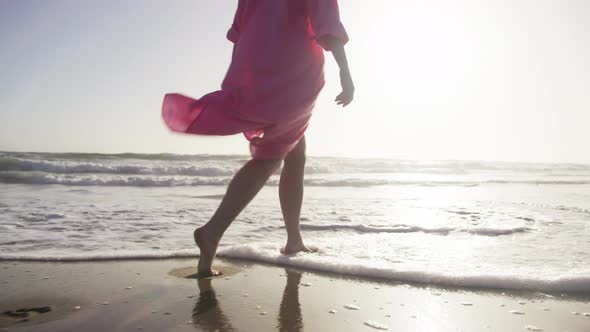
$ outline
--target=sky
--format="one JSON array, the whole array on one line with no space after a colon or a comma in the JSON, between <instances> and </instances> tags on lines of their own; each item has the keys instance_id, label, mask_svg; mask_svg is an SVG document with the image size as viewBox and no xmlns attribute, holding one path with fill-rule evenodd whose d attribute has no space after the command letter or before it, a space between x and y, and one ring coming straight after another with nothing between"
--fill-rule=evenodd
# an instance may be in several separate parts
<instances>
[{"instance_id":1,"label":"sky","mask_svg":"<svg viewBox=\"0 0 590 332\"><path fill-rule=\"evenodd\" d=\"M338 70L330 54L326 53L326 86L318 101L306 136L308 155L413 159L566 162L590 163L590 2L583 0L340 0L341 18L351 38L346 47L356 89L355 102L343 110L332 101L339 92ZM243 136L209 137L170 133L161 119L160 109L164 93L177 92L198 98L219 88L230 61L232 44L224 38L237 6L237 0L210 1L192 0L100 0L0 0L0 151L65 152L223 154L248 154L248 145Z\"/></svg>"}]
</instances>

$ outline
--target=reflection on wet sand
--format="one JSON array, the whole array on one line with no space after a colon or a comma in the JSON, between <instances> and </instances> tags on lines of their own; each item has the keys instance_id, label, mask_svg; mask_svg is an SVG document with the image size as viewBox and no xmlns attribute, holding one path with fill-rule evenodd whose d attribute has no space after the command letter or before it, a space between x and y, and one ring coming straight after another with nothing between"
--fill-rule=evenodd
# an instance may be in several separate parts
<instances>
[{"instance_id":1,"label":"reflection on wet sand","mask_svg":"<svg viewBox=\"0 0 590 332\"><path fill-rule=\"evenodd\" d=\"M220 307L214 290L211 285L212 279L210 278L198 279L198 285L200 292L199 298L195 304L192 315L194 324L207 331L237 331L230 323L229 319L225 316Z\"/></svg>"},{"instance_id":2,"label":"reflection on wet sand","mask_svg":"<svg viewBox=\"0 0 590 332\"><path fill-rule=\"evenodd\" d=\"M193 323L200 328L209 331L239 331L232 326L230 321L222 311L214 290L211 285L213 279L208 278L198 280L200 294L193 310ZM284 291L277 320L277 330L283 332L299 332L303 331L303 322L299 297L299 285L303 274L296 271L286 269L287 282Z\"/></svg>"},{"instance_id":3,"label":"reflection on wet sand","mask_svg":"<svg viewBox=\"0 0 590 332\"><path fill-rule=\"evenodd\" d=\"M303 331L303 323L299 298L299 285L301 280L302 274L292 270L286 269L287 279L287 283L285 287L280 307L278 319L278 331L285 332L298 332Z\"/></svg>"}]
</instances>

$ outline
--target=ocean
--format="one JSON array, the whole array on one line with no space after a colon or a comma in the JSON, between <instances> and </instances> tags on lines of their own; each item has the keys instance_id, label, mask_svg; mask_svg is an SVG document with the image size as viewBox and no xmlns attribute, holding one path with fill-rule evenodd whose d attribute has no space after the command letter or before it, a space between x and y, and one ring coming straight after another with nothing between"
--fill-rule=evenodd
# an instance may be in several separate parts
<instances>
[{"instance_id":1,"label":"ocean","mask_svg":"<svg viewBox=\"0 0 590 332\"><path fill-rule=\"evenodd\" d=\"M278 173L272 176L267 185L231 226L222 240L217 256L246 259L341 274L431 285L526 290L550 293L561 292L590 293L590 165L459 161L420 162L404 160L309 157L306 169L304 206L302 212L302 231L306 244L320 248L318 253L287 257L278 253L286 238L278 197ZM205 223L215 210L231 177L249 159L245 156L153 154L104 154L0 152L0 260L82 261L111 259L195 257L198 253L192 238L194 228Z\"/></svg>"}]
</instances>

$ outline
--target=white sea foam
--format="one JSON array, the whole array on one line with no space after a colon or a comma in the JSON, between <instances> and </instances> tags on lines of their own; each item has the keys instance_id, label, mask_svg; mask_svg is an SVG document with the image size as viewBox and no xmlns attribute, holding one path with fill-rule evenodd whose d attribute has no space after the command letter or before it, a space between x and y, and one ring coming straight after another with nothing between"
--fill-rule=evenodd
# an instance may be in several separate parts
<instances>
[{"instance_id":1,"label":"white sea foam","mask_svg":"<svg viewBox=\"0 0 590 332\"><path fill-rule=\"evenodd\" d=\"M495 236L506 235L531 231L531 228L521 226L509 228L461 228L449 227L427 228L414 225L400 224L388 226L384 226L357 224L326 224L322 225L308 224L301 224L301 229L314 231L333 230L349 230L361 233L410 233L419 232L446 235L452 232L464 232L476 235L489 236Z\"/></svg>"},{"instance_id":2,"label":"white sea foam","mask_svg":"<svg viewBox=\"0 0 590 332\"><path fill-rule=\"evenodd\" d=\"M465 229L461 230L472 234L490 236L508 235L510 234L526 232L532 231L534 229L527 227L515 227L511 228L479 228Z\"/></svg>"},{"instance_id":3,"label":"white sea foam","mask_svg":"<svg viewBox=\"0 0 590 332\"><path fill-rule=\"evenodd\" d=\"M202 175L195 175L145 174L107 173L103 174L85 173L49 173L34 171L29 172L17 171L0 171L0 183L45 184L55 184L71 186L122 186L155 187L204 186L227 185L235 171L213 171L202 169L193 173ZM571 181L553 180L549 181L537 180L522 180L518 181L508 180L488 180L478 181L457 179L452 181L444 180L403 180L372 178L359 178L354 174L341 174L340 179L322 178L305 178L305 186L338 187L366 187L387 185L392 186L450 186L469 187L490 184L521 184L544 185L585 185L590 184L590 180L575 180ZM271 179L267 184L275 186L279 184L278 179Z\"/></svg>"},{"instance_id":4,"label":"white sea foam","mask_svg":"<svg viewBox=\"0 0 590 332\"><path fill-rule=\"evenodd\" d=\"M224 185L248 158L242 156L173 155L167 154L152 155L136 154L81 154L73 153L59 154L0 152L0 182L11 183L55 184L89 186L169 186ZM385 185L440 186L456 186L469 187L490 184L579 185L590 184L590 165L556 164L494 163L447 161L443 162L418 162L398 160L373 159L326 158L310 157L306 167L306 174L315 176L306 180L306 184L312 186L337 187L361 187ZM485 172L486 176L471 177L470 175ZM207 178L224 178L223 182ZM529 174L514 178L513 174Z\"/></svg>"},{"instance_id":5,"label":"white sea foam","mask_svg":"<svg viewBox=\"0 0 590 332\"><path fill-rule=\"evenodd\" d=\"M316 254L312 254L289 257L278 254L278 248L271 245L262 246L240 245L221 249L218 255L223 257L245 259L306 269L375 278L379 278L403 282L433 284L444 286L503 289L534 290L572 292L590 292L590 278L589 274L579 275L564 275L557 277L551 277L515 275L499 273L495 274L456 274L440 272L400 270L390 267L385 267L378 265L374 265L369 261L355 261L351 263L349 259L334 257L327 257Z\"/></svg>"},{"instance_id":6,"label":"white sea foam","mask_svg":"<svg viewBox=\"0 0 590 332\"><path fill-rule=\"evenodd\" d=\"M442 234L447 234L456 229L451 227L431 228L427 228L402 224L389 226L380 226L357 224L315 224L301 224L300 227L304 230L316 231L333 230L350 230L362 233L407 233L418 232Z\"/></svg>"},{"instance_id":7,"label":"white sea foam","mask_svg":"<svg viewBox=\"0 0 590 332\"><path fill-rule=\"evenodd\" d=\"M0 254L0 261L27 261L50 262L75 262L98 261L138 260L161 259L188 258L192 258L199 257L196 250L187 249L189 250L165 251L128 252L120 252L122 251L104 253L90 254L58 254L48 255L41 252L39 253L16 254L10 253L4 253Z\"/></svg>"},{"instance_id":8,"label":"white sea foam","mask_svg":"<svg viewBox=\"0 0 590 332\"><path fill-rule=\"evenodd\" d=\"M160 175L180 175L203 176L224 176L231 175L237 171L237 165L230 165L222 163L218 163L214 165L202 165L200 166L188 164L172 164L164 165L140 163L136 161L118 162L115 163L111 160L80 161L62 160L31 160L12 158L11 163L6 160L0 164L0 171L34 171L59 174L94 173L117 174L136 174L145 175L149 174Z\"/></svg>"},{"instance_id":9,"label":"white sea foam","mask_svg":"<svg viewBox=\"0 0 590 332\"><path fill-rule=\"evenodd\" d=\"M505 274L501 273L493 274L467 274L409 270L400 270L390 266L384 266L367 261L351 260L346 258L323 256L319 254L302 254L295 256L285 256L279 253L279 248L273 245L240 245L221 248L218 253L219 257L243 259L322 272L329 272L360 277L379 278L399 282L418 283L444 286L493 289L533 290L549 292L590 292L590 276L573 274L556 277L530 276ZM77 262L84 261L100 261L148 259L192 258L198 256L196 250L178 250L180 251L133 253L126 253L116 252L105 254L54 255L32 254L0 254L0 260Z\"/></svg>"}]
</instances>

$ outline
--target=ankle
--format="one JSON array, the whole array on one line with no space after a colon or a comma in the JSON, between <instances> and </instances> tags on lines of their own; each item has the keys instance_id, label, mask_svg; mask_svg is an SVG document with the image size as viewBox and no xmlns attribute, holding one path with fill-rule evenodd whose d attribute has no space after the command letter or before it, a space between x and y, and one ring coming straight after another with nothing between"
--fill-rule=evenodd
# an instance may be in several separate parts
<instances>
[{"instance_id":1,"label":"ankle","mask_svg":"<svg viewBox=\"0 0 590 332\"><path fill-rule=\"evenodd\" d=\"M195 234L199 237L208 241L217 243L220 241L221 237L220 235L216 234L216 232L212 229L206 225L199 227L195 230Z\"/></svg>"},{"instance_id":2,"label":"ankle","mask_svg":"<svg viewBox=\"0 0 590 332\"><path fill-rule=\"evenodd\" d=\"M297 236L288 237L286 246L296 246L303 245L303 241L301 235Z\"/></svg>"}]
</instances>

